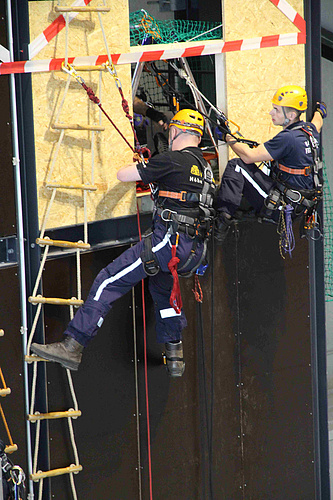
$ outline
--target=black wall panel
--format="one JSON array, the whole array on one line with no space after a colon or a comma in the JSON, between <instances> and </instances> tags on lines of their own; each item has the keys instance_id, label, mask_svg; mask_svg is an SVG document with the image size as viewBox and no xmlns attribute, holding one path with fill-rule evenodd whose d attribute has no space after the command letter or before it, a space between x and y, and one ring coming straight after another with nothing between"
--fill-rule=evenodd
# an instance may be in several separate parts
<instances>
[{"instance_id":1,"label":"black wall panel","mask_svg":"<svg viewBox=\"0 0 333 500\"><path fill-rule=\"evenodd\" d=\"M18 445L18 451L11 454L10 458L13 462L18 464L26 470L26 439L23 371L22 341L20 316L19 285L17 268L13 266L9 268L0 268L0 328L4 330L5 334L0 340L0 364L5 380L6 384L11 390L11 394L0 400L14 443ZM6 445L10 444L4 425L0 416L0 437Z\"/></svg>"},{"instance_id":2,"label":"black wall panel","mask_svg":"<svg viewBox=\"0 0 333 500\"><path fill-rule=\"evenodd\" d=\"M162 364L162 346L155 342L153 303L145 286L147 329L148 375L153 497L169 499L179 498L198 499L215 498L228 499L315 499L311 370L311 347L309 327L308 256L308 242L299 239L295 228L297 244L292 259L280 257L275 226L243 222L227 239L223 247L215 249L214 277L209 270L201 280L204 297L201 311L204 334L202 339L198 325L199 306L194 300L192 279L181 280L184 308L188 318L188 326L184 333L186 371L181 380L169 379ZM106 319L98 335L86 349L81 367L73 376L82 415L74 424L80 457L84 470L75 477L79 498L132 499L139 498L138 458L133 354L134 350L131 293L117 302ZM135 288L136 311L140 428L139 432L142 488L142 498L149 498L146 403L144 379L141 284ZM47 262L44 280L44 295L65 297L75 295L75 258L65 257ZM51 467L62 467L73 462L66 422L50 422ZM67 409L70 399L64 370L56 365L47 364L49 411ZM83 270L84 298L97 271L122 252L123 247L84 254L82 262ZM69 319L67 308L47 306L45 310L46 341L58 340ZM52 479L52 493L57 498L70 498L68 477ZM214 303L214 335L212 343L211 332L212 298ZM213 380L213 409L211 405L212 376ZM209 452L210 434L212 442L212 456ZM210 295L213 277L214 298ZM213 416L211 432L210 427L211 411Z\"/></svg>"},{"instance_id":3,"label":"black wall panel","mask_svg":"<svg viewBox=\"0 0 333 500\"><path fill-rule=\"evenodd\" d=\"M11 121L10 104L9 81L9 76L2 76L0 79L0 95L1 109L0 132L1 171L0 194L0 237L10 236L16 233L15 197L14 196L15 191L14 187L13 168L13 158L11 138ZM0 44L6 47L8 46L6 33L7 29L5 20L6 16L5 2L0 2Z\"/></svg>"}]
</instances>

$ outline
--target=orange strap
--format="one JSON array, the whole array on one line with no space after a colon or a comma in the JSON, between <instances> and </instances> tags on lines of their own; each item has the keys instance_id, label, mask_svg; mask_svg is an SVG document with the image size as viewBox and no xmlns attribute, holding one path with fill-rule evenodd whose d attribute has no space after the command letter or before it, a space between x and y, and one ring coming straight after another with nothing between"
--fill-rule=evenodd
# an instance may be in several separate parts
<instances>
[{"instance_id":1,"label":"orange strap","mask_svg":"<svg viewBox=\"0 0 333 500\"><path fill-rule=\"evenodd\" d=\"M166 191L159 191L159 197L165 197L179 200L185 202L186 200L186 191L181 191L180 193L176 192Z\"/></svg>"},{"instance_id":2,"label":"orange strap","mask_svg":"<svg viewBox=\"0 0 333 500\"><path fill-rule=\"evenodd\" d=\"M312 166L308 166L303 169L289 168L281 164L279 164L279 169L287 173L295 175L302 175L307 176L311 173L312 169Z\"/></svg>"}]
</instances>

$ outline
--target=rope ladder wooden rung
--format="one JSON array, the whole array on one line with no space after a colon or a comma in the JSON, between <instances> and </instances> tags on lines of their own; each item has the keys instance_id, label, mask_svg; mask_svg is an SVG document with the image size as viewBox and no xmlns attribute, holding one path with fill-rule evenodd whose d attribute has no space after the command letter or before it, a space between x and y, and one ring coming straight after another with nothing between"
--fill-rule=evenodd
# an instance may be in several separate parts
<instances>
[{"instance_id":1,"label":"rope ladder wooden rung","mask_svg":"<svg viewBox=\"0 0 333 500\"><path fill-rule=\"evenodd\" d=\"M99 6L95 7L85 6L68 6L70 7L62 6L55 6L54 10L57 12L62 13L62 12L66 13L71 12L110 12L110 7L105 7Z\"/></svg>"},{"instance_id":2,"label":"rope ladder wooden rung","mask_svg":"<svg viewBox=\"0 0 333 500\"><path fill-rule=\"evenodd\" d=\"M5 387L7 388L0 389L0 395L1 397L5 397L7 395L11 394L11 389L9 387Z\"/></svg>"},{"instance_id":3,"label":"rope ladder wooden rung","mask_svg":"<svg viewBox=\"0 0 333 500\"><path fill-rule=\"evenodd\" d=\"M45 359L41 357L40 357L35 354L31 354L33 355L26 355L25 358L24 358L27 363L40 362L38 361L48 362L50 361Z\"/></svg>"},{"instance_id":4,"label":"rope ladder wooden rung","mask_svg":"<svg viewBox=\"0 0 333 500\"><path fill-rule=\"evenodd\" d=\"M41 296L35 296L37 297L30 296L28 299L29 302L33 304L37 304L41 303L43 304L60 305L68 306L69 305L79 306L83 304L84 300L75 299L53 298L48 298Z\"/></svg>"},{"instance_id":5,"label":"rope ladder wooden rung","mask_svg":"<svg viewBox=\"0 0 333 500\"><path fill-rule=\"evenodd\" d=\"M86 124L88 125L74 124L66 124L54 123L52 126L53 129L60 130L68 130L66 129L74 130L101 131L105 131L105 127L98 125L92 125Z\"/></svg>"},{"instance_id":6,"label":"rope ladder wooden rung","mask_svg":"<svg viewBox=\"0 0 333 500\"><path fill-rule=\"evenodd\" d=\"M74 242L59 240L53 240L46 237L47 238L37 238L35 243L41 246L52 246L68 248L86 249L90 249L91 245L88 243L83 243L82 241Z\"/></svg>"},{"instance_id":7,"label":"rope ladder wooden rung","mask_svg":"<svg viewBox=\"0 0 333 500\"><path fill-rule=\"evenodd\" d=\"M47 471L39 471L30 475L30 478L34 481L38 481L45 478L50 477L55 477L61 475L74 473L74 474L79 472L84 468L80 465L72 465L64 468L60 468Z\"/></svg>"},{"instance_id":8,"label":"rope ladder wooden rung","mask_svg":"<svg viewBox=\"0 0 333 500\"><path fill-rule=\"evenodd\" d=\"M28 414L28 419L29 421L34 422L38 420L48 420L64 418L76 418L80 417L82 413L81 412L80 410L74 411L76 410L67 410L69 411L47 412L49 413Z\"/></svg>"},{"instance_id":9,"label":"rope ladder wooden rung","mask_svg":"<svg viewBox=\"0 0 333 500\"><path fill-rule=\"evenodd\" d=\"M51 188L73 189L92 191L96 191L97 190L97 186L93 185L83 184L77 184L57 183L48 182L44 184L44 187Z\"/></svg>"}]
</instances>

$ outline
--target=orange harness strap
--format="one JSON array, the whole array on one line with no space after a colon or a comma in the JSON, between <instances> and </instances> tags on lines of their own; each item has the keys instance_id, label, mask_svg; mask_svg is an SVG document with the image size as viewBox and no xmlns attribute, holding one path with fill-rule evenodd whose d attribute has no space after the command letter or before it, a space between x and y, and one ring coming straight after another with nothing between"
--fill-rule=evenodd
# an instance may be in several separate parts
<instances>
[{"instance_id":1,"label":"orange harness strap","mask_svg":"<svg viewBox=\"0 0 333 500\"><path fill-rule=\"evenodd\" d=\"M186 200L186 196L187 192L185 191L181 191L180 193L176 192L166 191L159 191L159 197L163 197L175 199L185 202Z\"/></svg>"},{"instance_id":2,"label":"orange harness strap","mask_svg":"<svg viewBox=\"0 0 333 500\"><path fill-rule=\"evenodd\" d=\"M295 175L302 175L309 176L312 170L312 166L308 166L303 169L289 168L279 163L278 168L281 170L287 173Z\"/></svg>"}]
</instances>

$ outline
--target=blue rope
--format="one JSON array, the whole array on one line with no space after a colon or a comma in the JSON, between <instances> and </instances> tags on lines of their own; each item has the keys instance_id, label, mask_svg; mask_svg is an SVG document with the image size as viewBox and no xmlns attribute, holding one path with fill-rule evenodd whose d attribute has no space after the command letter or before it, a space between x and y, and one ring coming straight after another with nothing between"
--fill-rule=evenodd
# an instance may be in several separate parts
<instances>
[{"instance_id":1,"label":"blue rope","mask_svg":"<svg viewBox=\"0 0 333 500\"><path fill-rule=\"evenodd\" d=\"M285 227L281 234L281 247L283 248L284 252L289 254L290 258L292 257L292 252L295 247L295 239L293 231L292 223L292 219L291 214L292 216L293 209L292 205L288 204L284 209L285 221Z\"/></svg>"}]
</instances>

